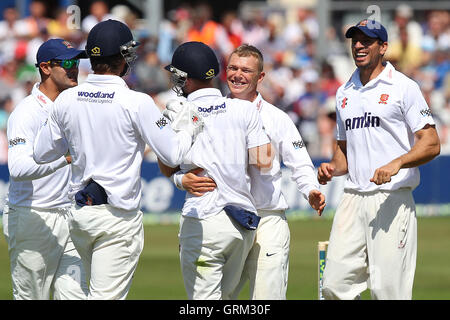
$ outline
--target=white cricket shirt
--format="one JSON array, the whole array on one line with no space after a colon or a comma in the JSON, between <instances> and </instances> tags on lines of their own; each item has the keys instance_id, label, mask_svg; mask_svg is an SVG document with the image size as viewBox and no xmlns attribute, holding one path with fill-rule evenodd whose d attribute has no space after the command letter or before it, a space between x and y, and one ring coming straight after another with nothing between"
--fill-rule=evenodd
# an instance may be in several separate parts
<instances>
[{"instance_id":1,"label":"white cricket shirt","mask_svg":"<svg viewBox=\"0 0 450 320\"><path fill-rule=\"evenodd\" d=\"M288 205L282 193L281 182L282 175L281 170L281 161L292 171L292 180L296 182L298 189L307 200L311 190L315 189L319 190L319 186L314 169L314 167L301 136L295 125L287 114L278 108L267 102L266 102L259 93L253 103L257 110L259 110L265 131L269 137L272 145L272 151L275 155L272 168L269 172L263 173L254 167L250 166L249 171L251 186L251 192L255 200L256 208L266 210L286 210Z\"/></svg>"},{"instance_id":2,"label":"white cricket shirt","mask_svg":"<svg viewBox=\"0 0 450 320\"><path fill-rule=\"evenodd\" d=\"M416 82L399 72L388 62L385 68L379 75L364 86L361 83L358 69L354 72L350 80L339 88L336 95L337 133L337 140L346 140L347 144L348 177L344 188L363 192L377 190L394 190L404 187L409 187L413 189L419 184L420 178L419 168L410 168L400 169L397 175L393 176L390 182L379 186L370 181L376 169L387 164L394 159L410 151L414 143L414 133L422 128L427 124L433 125L434 121L430 110Z\"/></svg>"},{"instance_id":3,"label":"white cricket shirt","mask_svg":"<svg viewBox=\"0 0 450 320\"><path fill-rule=\"evenodd\" d=\"M33 160L33 144L36 136L40 128L45 122L53 102L39 90L39 83L36 83L33 88L31 94L21 101L15 108L8 119L7 130L7 135L9 144L8 155L8 166L10 175L9 190L7 197L7 201L12 205L19 206L41 208L54 208L70 206L70 201L67 194L68 190L68 184L70 177L70 168L67 164L65 157L60 157L51 163L39 165Z\"/></svg>"},{"instance_id":4,"label":"white cricket shirt","mask_svg":"<svg viewBox=\"0 0 450 320\"><path fill-rule=\"evenodd\" d=\"M108 197L108 203L114 207L126 210L135 210L140 206L141 194L141 168L145 145L148 144L160 159L166 164L172 167L178 166L192 144L191 136L185 132L175 133L170 127L169 122L162 114L151 97L146 94L130 90L123 79L117 76L89 74L85 82L75 87L63 91L55 101L46 125L42 127L35 142L34 157L38 163L51 161L67 151L67 144L72 158L72 175L69 193L71 198L92 178L104 188Z\"/></svg>"},{"instance_id":5,"label":"white cricket shirt","mask_svg":"<svg viewBox=\"0 0 450 320\"><path fill-rule=\"evenodd\" d=\"M248 162L248 149L269 143L269 139L264 131L259 113L252 103L248 101L223 97L218 89L209 88L198 90L188 95L187 100L196 105L204 120L204 129L198 136L181 167L185 171L197 167L205 168L205 173L216 182L217 188L199 197L186 193L186 200L182 211L183 215L202 219L219 213L225 205L234 205L256 213L254 201L250 189L247 172Z\"/></svg>"}]
</instances>

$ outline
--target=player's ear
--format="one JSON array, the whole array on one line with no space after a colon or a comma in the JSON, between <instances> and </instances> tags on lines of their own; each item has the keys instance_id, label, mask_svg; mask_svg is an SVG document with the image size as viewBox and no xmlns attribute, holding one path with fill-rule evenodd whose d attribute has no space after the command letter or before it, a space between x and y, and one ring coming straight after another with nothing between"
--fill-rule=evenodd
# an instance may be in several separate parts
<instances>
[{"instance_id":1,"label":"player's ear","mask_svg":"<svg viewBox=\"0 0 450 320\"><path fill-rule=\"evenodd\" d=\"M50 65L50 63L46 62L41 62L39 65L39 67L41 71L41 73L47 76L49 76L51 72Z\"/></svg>"},{"instance_id":2,"label":"player's ear","mask_svg":"<svg viewBox=\"0 0 450 320\"><path fill-rule=\"evenodd\" d=\"M260 84L264 78L265 76L265 72L263 71L259 74L258 83L259 84Z\"/></svg>"},{"instance_id":3,"label":"player's ear","mask_svg":"<svg viewBox=\"0 0 450 320\"><path fill-rule=\"evenodd\" d=\"M388 47L388 43L386 42L380 42L380 54L383 55L386 53Z\"/></svg>"}]
</instances>

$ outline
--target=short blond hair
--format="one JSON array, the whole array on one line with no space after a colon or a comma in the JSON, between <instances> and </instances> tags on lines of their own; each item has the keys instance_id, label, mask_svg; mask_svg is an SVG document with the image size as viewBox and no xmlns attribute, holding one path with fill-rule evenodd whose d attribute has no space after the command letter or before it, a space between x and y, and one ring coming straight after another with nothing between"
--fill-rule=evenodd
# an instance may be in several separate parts
<instances>
[{"instance_id":1,"label":"short blond hair","mask_svg":"<svg viewBox=\"0 0 450 320\"><path fill-rule=\"evenodd\" d=\"M246 57L251 56L255 57L258 61L258 72L262 72L263 70L264 63L263 56L259 49L252 45L247 44L243 44L241 45L235 49L233 51L230 55L230 59L233 54L235 54L240 57Z\"/></svg>"}]
</instances>

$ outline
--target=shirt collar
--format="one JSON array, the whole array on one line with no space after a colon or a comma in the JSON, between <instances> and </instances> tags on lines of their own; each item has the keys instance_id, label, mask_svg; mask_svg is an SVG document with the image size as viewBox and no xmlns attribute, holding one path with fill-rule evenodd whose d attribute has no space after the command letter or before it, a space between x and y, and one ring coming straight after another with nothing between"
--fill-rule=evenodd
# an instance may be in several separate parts
<instances>
[{"instance_id":1,"label":"shirt collar","mask_svg":"<svg viewBox=\"0 0 450 320\"><path fill-rule=\"evenodd\" d=\"M128 88L127 84L126 83L122 78L116 75L110 75L92 74L88 74L86 81L87 82L92 83L111 84L115 84L123 86Z\"/></svg>"},{"instance_id":2,"label":"shirt collar","mask_svg":"<svg viewBox=\"0 0 450 320\"><path fill-rule=\"evenodd\" d=\"M195 91L191 93L187 96L187 100L189 101L193 101L210 97L222 97L221 91L219 89L213 88L204 88Z\"/></svg>"},{"instance_id":3,"label":"shirt collar","mask_svg":"<svg viewBox=\"0 0 450 320\"><path fill-rule=\"evenodd\" d=\"M260 112L263 107L265 101L264 100L259 92L257 96L252 102L256 107L259 112ZM231 93L230 92L227 96L228 98L232 98L231 95Z\"/></svg>"},{"instance_id":4,"label":"shirt collar","mask_svg":"<svg viewBox=\"0 0 450 320\"><path fill-rule=\"evenodd\" d=\"M386 65L384 69L377 78L380 80L381 80L390 84L392 84L394 83L393 78L395 70L396 71L394 67L390 62L386 62Z\"/></svg>"},{"instance_id":5,"label":"shirt collar","mask_svg":"<svg viewBox=\"0 0 450 320\"><path fill-rule=\"evenodd\" d=\"M53 105L53 101L47 97L44 93L42 93L39 89L40 82L36 83L35 83L32 89L31 94L36 100L45 110L49 110L49 108Z\"/></svg>"},{"instance_id":6,"label":"shirt collar","mask_svg":"<svg viewBox=\"0 0 450 320\"><path fill-rule=\"evenodd\" d=\"M374 84L379 81L383 81L389 84L393 84L393 76L395 71L396 71L392 64L390 62L386 62L385 68L383 70L375 79L373 79L366 84L366 87ZM352 86L361 87L362 87L362 82L361 84L360 78L359 69L356 69L349 80L345 85L346 89Z\"/></svg>"}]
</instances>

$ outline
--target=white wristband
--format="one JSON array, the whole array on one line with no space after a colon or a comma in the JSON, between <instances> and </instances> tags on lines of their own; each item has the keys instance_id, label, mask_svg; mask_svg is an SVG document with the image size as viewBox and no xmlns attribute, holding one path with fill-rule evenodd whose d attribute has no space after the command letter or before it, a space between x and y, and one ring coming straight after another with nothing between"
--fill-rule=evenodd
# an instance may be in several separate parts
<instances>
[{"instance_id":1,"label":"white wristband","mask_svg":"<svg viewBox=\"0 0 450 320\"><path fill-rule=\"evenodd\" d=\"M181 190L185 191L182 184L182 179L185 173L181 170L180 170L176 172L170 177L170 179L175 185L179 190Z\"/></svg>"}]
</instances>

